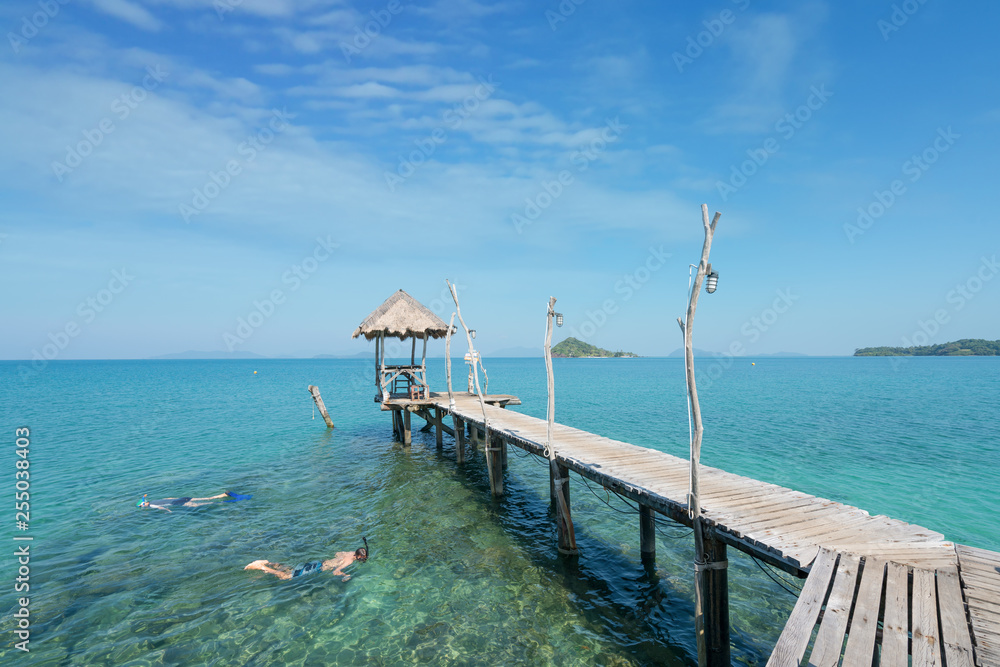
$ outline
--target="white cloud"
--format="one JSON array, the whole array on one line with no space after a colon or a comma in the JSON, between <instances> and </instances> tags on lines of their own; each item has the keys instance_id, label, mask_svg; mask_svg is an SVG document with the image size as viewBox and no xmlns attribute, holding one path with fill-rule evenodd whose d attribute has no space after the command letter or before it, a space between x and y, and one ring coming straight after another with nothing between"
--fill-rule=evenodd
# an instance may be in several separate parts
<instances>
[{"instance_id":1,"label":"white cloud","mask_svg":"<svg viewBox=\"0 0 1000 667\"><path fill-rule=\"evenodd\" d=\"M730 74L724 84L731 94L713 108L700 125L709 133L747 132L752 133L770 130L776 119L782 116L788 103L789 84L810 68L824 68L821 62L816 61L803 47L826 17L827 9L824 3L816 1L802 4L790 13L767 13L755 15L742 15L727 31L721 40L730 48Z\"/></svg>"},{"instance_id":2,"label":"white cloud","mask_svg":"<svg viewBox=\"0 0 1000 667\"><path fill-rule=\"evenodd\" d=\"M140 29L154 32L160 30L163 26L162 22L142 6L126 0L90 0L95 9L126 22Z\"/></svg>"}]
</instances>

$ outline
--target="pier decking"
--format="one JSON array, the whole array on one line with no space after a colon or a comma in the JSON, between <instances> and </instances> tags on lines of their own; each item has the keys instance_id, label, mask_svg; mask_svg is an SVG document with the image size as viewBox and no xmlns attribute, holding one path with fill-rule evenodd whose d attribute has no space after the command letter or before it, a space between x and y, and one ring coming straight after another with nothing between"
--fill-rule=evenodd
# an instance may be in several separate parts
<instances>
[{"instance_id":1,"label":"pier decking","mask_svg":"<svg viewBox=\"0 0 1000 667\"><path fill-rule=\"evenodd\" d=\"M701 466L701 511L713 538L806 580L802 593L770 658L769 665L799 665L809 650L809 665L908 665L977 665L982 667L1000 665L1000 554L954 544L935 531L829 500L708 467ZM556 423L552 434L557 464L688 526L688 460ZM485 408L490 437L541 456L546 443L546 421L502 408L520 402L513 396L493 396ZM432 393L424 399L387 401L381 409L416 413L438 428L439 445L445 415L450 413L463 432L466 424L483 433L483 410L476 395L456 392L452 409L447 394Z\"/></svg>"}]
</instances>

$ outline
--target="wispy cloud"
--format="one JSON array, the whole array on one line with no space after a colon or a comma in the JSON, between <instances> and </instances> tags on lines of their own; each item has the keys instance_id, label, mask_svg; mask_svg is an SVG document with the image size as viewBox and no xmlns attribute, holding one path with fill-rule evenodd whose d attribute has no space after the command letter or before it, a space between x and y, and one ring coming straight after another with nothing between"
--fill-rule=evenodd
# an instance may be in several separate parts
<instances>
[{"instance_id":1,"label":"wispy cloud","mask_svg":"<svg viewBox=\"0 0 1000 667\"><path fill-rule=\"evenodd\" d=\"M99 11L128 23L140 29L153 32L158 31L163 27L163 23L144 7L128 0L91 0L92 5Z\"/></svg>"},{"instance_id":2,"label":"wispy cloud","mask_svg":"<svg viewBox=\"0 0 1000 667\"><path fill-rule=\"evenodd\" d=\"M789 83L798 73L794 67L803 57L803 44L812 37L816 29L826 19L827 9L822 2L808 2L790 13L770 13L740 16L722 39L729 48L731 73L727 85L731 93L715 106L702 123L702 127L709 133L750 133L768 131L776 118L782 114L790 94L800 93L789 89Z\"/></svg>"}]
</instances>

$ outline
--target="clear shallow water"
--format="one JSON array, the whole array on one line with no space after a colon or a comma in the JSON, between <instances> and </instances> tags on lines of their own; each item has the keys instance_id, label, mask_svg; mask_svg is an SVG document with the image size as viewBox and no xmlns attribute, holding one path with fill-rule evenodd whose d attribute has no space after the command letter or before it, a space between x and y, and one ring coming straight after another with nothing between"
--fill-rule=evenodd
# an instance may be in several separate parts
<instances>
[{"instance_id":1,"label":"clear shallow water","mask_svg":"<svg viewBox=\"0 0 1000 667\"><path fill-rule=\"evenodd\" d=\"M691 541L686 530L663 528L655 570L639 563L637 518L613 511L577 480L571 491L582 557L574 567L556 558L547 498L547 472L535 459L510 456L506 498L491 501L481 453L457 467L449 437L438 454L431 434L417 434L409 451L391 442L390 419L374 404L371 361L339 360L55 362L27 383L16 376L17 363L0 363L0 416L12 450L15 426L31 426L32 664L491 664L694 664ZM924 525L964 543L1000 551L1000 359L846 359L742 359L709 383L715 361L698 360L706 432L703 459L706 463ZM687 426L681 359L560 360L556 359L558 421L685 457ZM747 558L730 549L734 659L762 665L795 601ZM293 565L359 546L362 534L368 536L373 556L345 583L322 572L288 582L241 568L258 557ZM526 413L544 417L544 367L541 360L487 359L492 391L519 394ZM212 495L226 489L255 494L251 501L165 513L138 510L138 496ZM307 384L318 384L337 427L332 433L312 413ZM434 386L444 387L444 360L431 360ZM0 624L10 629L14 593L8 591ZM25 660L5 639L0 658ZM2 560L6 579L13 580L16 565L10 554ZM611 495L615 509L631 512Z\"/></svg>"}]
</instances>

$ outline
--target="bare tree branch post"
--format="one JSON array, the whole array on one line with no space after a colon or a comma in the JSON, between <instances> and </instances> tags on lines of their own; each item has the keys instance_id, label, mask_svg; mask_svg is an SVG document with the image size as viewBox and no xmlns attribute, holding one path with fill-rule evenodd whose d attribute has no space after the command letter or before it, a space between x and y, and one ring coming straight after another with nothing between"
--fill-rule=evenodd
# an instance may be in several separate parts
<instances>
[{"instance_id":1,"label":"bare tree branch post","mask_svg":"<svg viewBox=\"0 0 1000 667\"><path fill-rule=\"evenodd\" d=\"M455 404L452 386L452 362L450 352L450 345L451 337L454 326L455 312L450 317L449 326L446 335L446 359L447 383L449 399L449 410L454 413Z\"/></svg>"},{"instance_id":2,"label":"bare tree branch post","mask_svg":"<svg viewBox=\"0 0 1000 667\"><path fill-rule=\"evenodd\" d=\"M485 401L481 390L476 366L474 362L476 355L473 345L471 333L462 316L456 289L450 282L446 281L456 306L456 314L462 326L466 333L470 356L473 360L472 367L474 386L483 412L484 433L487 451L487 469L493 496L503 495L503 481L500 471L495 470L496 466L491 448L490 433Z\"/></svg>"},{"instance_id":3,"label":"bare tree branch post","mask_svg":"<svg viewBox=\"0 0 1000 667\"><path fill-rule=\"evenodd\" d=\"M687 390L693 425L690 447L690 478L689 511L693 523L695 543L695 619L699 667L730 666L727 576L726 571L725 545L706 535L701 515L699 488L699 471L703 426L695 379L692 333L698 300L705 276L710 272L709 256L716 226L721 216L718 211L710 222L707 205L702 204L702 215L705 237L701 258L693 285L685 318L677 318L684 335L685 365Z\"/></svg>"},{"instance_id":4,"label":"bare tree branch post","mask_svg":"<svg viewBox=\"0 0 1000 667\"><path fill-rule=\"evenodd\" d=\"M559 542L558 551L564 555L578 555L579 551L575 541L575 534L568 499L568 470L563 470L557 463L552 436L555 404L554 391L554 376L551 353L555 297L550 297L548 304L546 334L544 348L544 355L547 374L547 387L548 391L546 448L550 466L550 476L556 501Z\"/></svg>"}]
</instances>

